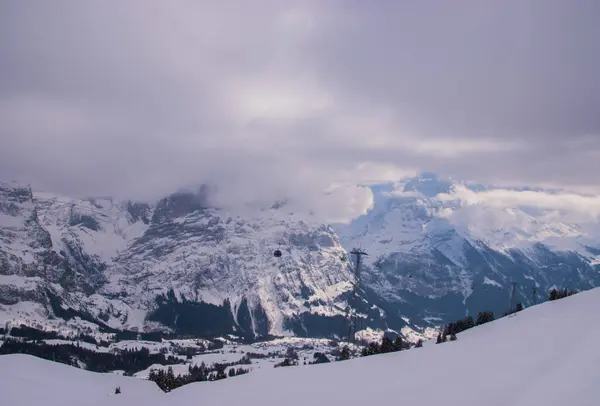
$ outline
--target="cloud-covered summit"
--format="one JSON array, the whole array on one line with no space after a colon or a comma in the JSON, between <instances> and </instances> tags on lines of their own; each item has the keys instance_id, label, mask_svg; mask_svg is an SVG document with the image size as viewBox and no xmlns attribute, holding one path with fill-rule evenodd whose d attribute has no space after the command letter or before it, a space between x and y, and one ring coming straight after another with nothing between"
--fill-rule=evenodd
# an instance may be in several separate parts
<instances>
[{"instance_id":1,"label":"cloud-covered summit","mask_svg":"<svg viewBox=\"0 0 600 406\"><path fill-rule=\"evenodd\" d=\"M481 182L509 183L595 189L600 159L600 79L599 4L593 1L565 2L554 0L465 1L459 5L441 1L430 3L399 1L368 2L182 1L169 2L130 0L110 4L97 0L0 2L0 135L0 176L75 197L94 194L151 199L187 185L218 184L218 201L229 204L289 198L328 217L353 217L372 205L372 192L360 184L393 181L423 168Z\"/></svg>"}]
</instances>

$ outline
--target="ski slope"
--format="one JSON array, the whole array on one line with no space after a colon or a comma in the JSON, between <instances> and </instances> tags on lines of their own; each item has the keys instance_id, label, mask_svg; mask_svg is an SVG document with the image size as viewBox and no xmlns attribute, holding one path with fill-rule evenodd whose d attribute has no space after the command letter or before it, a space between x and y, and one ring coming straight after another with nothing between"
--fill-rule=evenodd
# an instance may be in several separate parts
<instances>
[{"instance_id":1,"label":"ski slope","mask_svg":"<svg viewBox=\"0 0 600 406\"><path fill-rule=\"evenodd\" d=\"M524 310L513 317L504 318L459 334L458 341L436 345L428 342L423 348L327 364L263 370L221 381L190 384L167 394L162 393L153 383L139 379L114 375L93 373L23 355L0 356L1 403L12 406L127 405L161 406L168 405L259 405L263 406L401 404L413 405L508 406L556 405L583 406L597 405L600 398L600 325L596 311L600 306L600 288L577 295ZM114 387L121 386L122 394L114 395Z\"/></svg>"}]
</instances>

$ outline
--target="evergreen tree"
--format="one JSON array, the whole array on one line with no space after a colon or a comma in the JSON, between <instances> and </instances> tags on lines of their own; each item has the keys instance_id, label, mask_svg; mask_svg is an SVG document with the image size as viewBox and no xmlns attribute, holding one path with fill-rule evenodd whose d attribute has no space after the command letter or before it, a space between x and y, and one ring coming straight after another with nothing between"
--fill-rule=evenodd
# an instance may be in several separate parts
<instances>
[{"instance_id":1,"label":"evergreen tree","mask_svg":"<svg viewBox=\"0 0 600 406\"><path fill-rule=\"evenodd\" d=\"M248 373L249 371L250 370L239 367L236 371L236 376L237 376Z\"/></svg>"},{"instance_id":2,"label":"evergreen tree","mask_svg":"<svg viewBox=\"0 0 600 406\"><path fill-rule=\"evenodd\" d=\"M175 378L173 370L171 366L169 366L165 377L165 386L170 390L174 388L175 386Z\"/></svg>"},{"instance_id":3,"label":"evergreen tree","mask_svg":"<svg viewBox=\"0 0 600 406\"><path fill-rule=\"evenodd\" d=\"M380 347L380 351L379 352L383 353L387 353L395 351L394 343L392 341L389 337L384 337L382 340Z\"/></svg>"},{"instance_id":4,"label":"evergreen tree","mask_svg":"<svg viewBox=\"0 0 600 406\"><path fill-rule=\"evenodd\" d=\"M415 345L415 348L419 348L423 347L423 340L421 339L419 339Z\"/></svg>"},{"instance_id":5,"label":"evergreen tree","mask_svg":"<svg viewBox=\"0 0 600 406\"><path fill-rule=\"evenodd\" d=\"M343 347L339 355L338 360L339 361L346 360L350 359L350 351L348 346L347 345ZM364 348L363 349L364 351Z\"/></svg>"},{"instance_id":6,"label":"evergreen tree","mask_svg":"<svg viewBox=\"0 0 600 406\"><path fill-rule=\"evenodd\" d=\"M216 373L215 380L218 380L227 378L227 376L225 372L226 368L226 366L222 364L215 364Z\"/></svg>"},{"instance_id":7,"label":"evergreen tree","mask_svg":"<svg viewBox=\"0 0 600 406\"><path fill-rule=\"evenodd\" d=\"M310 364L314 364L327 363L331 362L328 357L324 354L320 352L317 352L313 354L314 361L310 362Z\"/></svg>"},{"instance_id":8,"label":"evergreen tree","mask_svg":"<svg viewBox=\"0 0 600 406\"><path fill-rule=\"evenodd\" d=\"M494 320L495 318L493 312L485 311L487 312L479 312L477 318L476 325L481 325Z\"/></svg>"},{"instance_id":9,"label":"evergreen tree","mask_svg":"<svg viewBox=\"0 0 600 406\"><path fill-rule=\"evenodd\" d=\"M298 365L298 362L289 358L285 358L282 362L274 365L275 368L280 367L285 367Z\"/></svg>"},{"instance_id":10,"label":"evergreen tree","mask_svg":"<svg viewBox=\"0 0 600 406\"><path fill-rule=\"evenodd\" d=\"M551 300L555 300L564 298L575 294L579 292L575 291L570 291L566 288L565 288L561 290L553 289L551 290L548 299Z\"/></svg>"},{"instance_id":11,"label":"evergreen tree","mask_svg":"<svg viewBox=\"0 0 600 406\"><path fill-rule=\"evenodd\" d=\"M393 344L393 350L396 351L400 351L402 350L403 342L401 336L399 336L401 335L397 336Z\"/></svg>"},{"instance_id":12,"label":"evergreen tree","mask_svg":"<svg viewBox=\"0 0 600 406\"><path fill-rule=\"evenodd\" d=\"M365 348L366 354L367 355L374 355L380 353L380 347L377 343L373 342L372 342Z\"/></svg>"},{"instance_id":13,"label":"evergreen tree","mask_svg":"<svg viewBox=\"0 0 600 406\"><path fill-rule=\"evenodd\" d=\"M442 339L442 334L443 333L439 332L437 337L436 344L439 344L443 342Z\"/></svg>"},{"instance_id":14,"label":"evergreen tree","mask_svg":"<svg viewBox=\"0 0 600 406\"><path fill-rule=\"evenodd\" d=\"M475 323L472 316L468 316L466 320L466 329L467 329L471 328L475 326Z\"/></svg>"}]
</instances>

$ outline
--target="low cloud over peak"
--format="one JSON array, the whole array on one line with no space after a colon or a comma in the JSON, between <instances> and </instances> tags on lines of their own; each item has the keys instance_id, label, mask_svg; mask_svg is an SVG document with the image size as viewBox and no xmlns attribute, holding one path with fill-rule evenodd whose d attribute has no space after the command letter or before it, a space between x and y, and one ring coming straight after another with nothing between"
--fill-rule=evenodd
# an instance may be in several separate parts
<instances>
[{"instance_id":1,"label":"low cloud over peak","mask_svg":"<svg viewBox=\"0 0 600 406\"><path fill-rule=\"evenodd\" d=\"M98 1L34 1L0 5L0 58L4 64L0 82L0 176L70 196L105 195L126 198L155 199L187 185L217 184L219 201L228 205L259 201L270 202L287 198L326 217L345 218L361 214L373 203L369 189L361 186L400 178L424 168L482 182L595 187L600 159L600 81L599 4L588 0L574 4L551 0L468 1L462 8L445 2L302 2L293 4L274 0L209 2L127 0L113 4Z\"/></svg>"}]
</instances>

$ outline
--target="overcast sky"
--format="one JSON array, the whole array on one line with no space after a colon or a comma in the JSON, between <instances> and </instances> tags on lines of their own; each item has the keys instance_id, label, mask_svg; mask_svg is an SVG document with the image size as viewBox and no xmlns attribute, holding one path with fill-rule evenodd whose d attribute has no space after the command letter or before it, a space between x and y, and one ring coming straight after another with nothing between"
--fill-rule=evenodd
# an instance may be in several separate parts
<instances>
[{"instance_id":1,"label":"overcast sky","mask_svg":"<svg viewBox=\"0 0 600 406\"><path fill-rule=\"evenodd\" d=\"M237 202L291 197L307 207L348 216L362 211L370 203L370 193L352 182L389 181L422 170L483 182L596 188L600 164L600 4L595 0L559 0L319 1L243 0L234 1L160 0L80 1L0 0L0 179L30 183L36 188L73 196L98 195L152 199L183 186L210 182L218 185L220 202ZM338 187L322 198L322 191L333 185Z\"/></svg>"}]
</instances>

